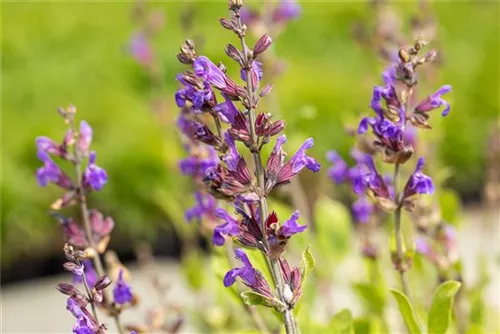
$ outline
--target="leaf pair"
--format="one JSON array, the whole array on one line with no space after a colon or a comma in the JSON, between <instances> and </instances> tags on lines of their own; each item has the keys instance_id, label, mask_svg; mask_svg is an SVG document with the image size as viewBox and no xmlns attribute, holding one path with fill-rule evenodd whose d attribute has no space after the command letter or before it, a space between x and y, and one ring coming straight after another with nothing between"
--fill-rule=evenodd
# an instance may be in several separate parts
<instances>
[{"instance_id":1,"label":"leaf pair","mask_svg":"<svg viewBox=\"0 0 500 334\"><path fill-rule=\"evenodd\" d=\"M433 334L445 334L449 326L451 318L451 313L454 297L460 288L462 284L456 281L448 281L441 284L436 290L432 299L431 306L428 316L427 332ZM401 314L408 330L412 334L420 334L424 332L418 320L416 313L407 297L398 290L392 289L391 292L396 299Z\"/></svg>"}]
</instances>

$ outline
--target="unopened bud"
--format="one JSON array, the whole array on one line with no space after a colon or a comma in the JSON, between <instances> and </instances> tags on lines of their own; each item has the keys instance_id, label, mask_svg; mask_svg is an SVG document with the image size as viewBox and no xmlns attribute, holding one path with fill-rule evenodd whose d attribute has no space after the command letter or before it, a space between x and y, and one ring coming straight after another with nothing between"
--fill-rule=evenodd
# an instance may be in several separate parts
<instances>
[{"instance_id":1,"label":"unopened bud","mask_svg":"<svg viewBox=\"0 0 500 334\"><path fill-rule=\"evenodd\" d=\"M104 289L108 287L112 282L107 276L102 276L95 284L95 289L99 291Z\"/></svg>"},{"instance_id":2,"label":"unopened bud","mask_svg":"<svg viewBox=\"0 0 500 334\"><path fill-rule=\"evenodd\" d=\"M284 301L288 304L290 304L293 300L293 292L288 284L284 284L283 295Z\"/></svg>"},{"instance_id":3,"label":"unopened bud","mask_svg":"<svg viewBox=\"0 0 500 334\"><path fill-rule=\"evenodd\" d=\"M229 30L234 30L235 28L234 21L226 19L227 18L221 18L220 21L221 26L226 29Z\"/></svg>"},{"instance_id":4,"label":"unopened bud","mask_svg":"<svg viewBox=\"0 0 500 334\"><path fill-rule=\"evenodd\" d=\"M74 285L67 283L59 283L56 285L56 289L62 293L62 294L72 296L78 294L78 291Z\"/></svg>"},{"instance_id":5,"label":"unopened bud","mask_svg":"<svg viewBox=\"0 0 500 334\"><path fill-rule=\"evenodd\" d=\"M272 43L272 39L268 34L264 34L256 43L253 49L253 52L255 57L260 54L267 50Z\"/></svg>"},{"instance_id":6,"label":"unopened bud","mask_svg":"<svg viewBox=\"0 0 500 334\"><path fill-rule=\"evenodd\" d=\"M259 94L260 97L264 97L270 94L272 90L273 86L273 84L271 83L267 83L262 89Z\"/></svg>"},{"instance_id":7,"label":"unopened bud","mask_svg":"<svg viewBox=\"0 0 500 334\"><path fill-rule=\"evenodd\" d=\"M228 44L225 49L225 51L228 56L239 64L241 65L242 63L242 56L240 52L236 47L231 44Z\"/></svg>"},{"instance_id":8,"label":"unopened bud","mask_svg":"<svg viewBox=\"0 0 500 334\"><path fill-rule=\"evenodd\" d=\"M410 61L411 59L410 53L405 49L403 48L402 47L399 51L398 55L400 59L403 63L406 63Z\"/></svg>"},{"instance_id":9,"label":"unopened bud","mask_svg":"<svg viewBox=\"0 0 500 334\"><path fill-rule=\"evenodd\" d=\"M243 1L241 0L229 0L228 5L229 5L229 9L234 11L235 10L240 9L243 5Z\"/></svg>"}]
</instances>

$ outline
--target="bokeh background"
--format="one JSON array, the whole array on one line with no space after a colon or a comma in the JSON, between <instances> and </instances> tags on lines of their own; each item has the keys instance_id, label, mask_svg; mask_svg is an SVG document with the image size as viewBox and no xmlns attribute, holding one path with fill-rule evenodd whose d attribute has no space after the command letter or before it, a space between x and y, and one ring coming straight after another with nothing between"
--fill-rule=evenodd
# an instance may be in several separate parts
<instances>
[{"instance_id":1,"label":"bokeh background","mask_svg":"<svg viewBox=\"0 0 500 334\"><path fill-rule=\"evenodd\" d=\"M33 173L38 169L34 139L38 134L61 139L65 129L55 107L75 104L79 115L94 127L94 147L97 151L99 164L108 171L109 184L92 198L92 205L114 218L117 223L111 247L119 250L127 258L137 240L149 240L157 245L157 251L167 254L176 254L178 247L171 221L182 220L183 210L192 205L189 181L179 175L176 162L184 155L173 124L178 111L172 98L177 86L175 75L184 69L174 56L185 37L194 37L198 43L198 52L229 64L222 47L235 37L220 28L215 19L223 16L227 7L226 2L155 2L147 5L161 13L162 28L152 41L159 70L156 74L162 83L155 82L129 53L130 39L138 29L130 11L134 3L120 2L19 2L2 3L2 101L1 256L2 282L48 274L60 268L62 240L58 224L48 214L48 206L60 192L55 187L39 188ZM361 2L302 2L303 12L275 41L273 50L285 65L285 71L274 80L280 108L288 122L287 132L298 139L313 136L317 143L312 153L327 165L324 157L327 150L336 149L347 155L353 141L345 132L345 125L355 125L360 116L369 113L368 105L373 86L379 83L384 64L372 48L361 45L355 38L356 25L371 28L375 14L372 4ZM439 164L449 168L448 187L455 190L466 204L480 201L485 179L487 142L499 114L499 48L500 10L497 2L440 2L428 4L438 24L434 46L442 52L433 85L425 85L421 92L422 96L435 90L443 83L451 84L454 90L447 97L453 108L445 121L436 113L433 117L435 148ZM409 43L413 40L407 23L419 10L420 2L395 2L390 5L399 15ZM326 188L335 188L327 180L325 168L315 182Z\"/></svg>"}]
</instances>

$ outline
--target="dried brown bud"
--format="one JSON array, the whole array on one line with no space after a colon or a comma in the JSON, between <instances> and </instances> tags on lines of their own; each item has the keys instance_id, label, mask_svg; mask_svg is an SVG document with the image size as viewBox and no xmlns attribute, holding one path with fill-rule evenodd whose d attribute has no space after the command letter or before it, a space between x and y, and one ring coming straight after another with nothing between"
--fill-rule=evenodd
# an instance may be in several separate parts
<instances>
[{"instance_id":1,"label":"dried brown bud","mask_svg":"<svg viewBox=\"0 0 500 334\"><path fill-rule=\"evenodd\" d=\"M429 63L427 62L432 62L436 59L437 55L437 51L436 50L432 50L428 52L422 57L418 60L418 64Z\"/></svg>"},{"instance_id":2,"label":"dried brown bud","mask_svg":"<svg viewBox=\"0 0 500 334\"><path fill-rule=\"evenodd\" d=\"M403 48L402 47L399 51L398 55L400 59L403 63L406 63L410 61L411 59L410 53L405 49Z\"/></svg>"},{"instance_id":3,"label":"dried brown bud","mask_svg":"<svg viewBox=\"0 0 500 334\"><path fill-rule=\"evenodd\" d=\"M72 296L77 295L79 292L77 288L73 285L68 283L59 283L56 285L56 289L62 293L62 294Z\"/></svg>"},{"instance_id":4,"label":"dried brown bud","mask_svg":"<svg viewBox=\"0 0 500 334\"><path fill-rule=\"evenodd\" d=\"M229 9L235 11L236 10L240 9L243 5L243 1L241 0L230 0L228 1Z\"/></svg>"},{"instance_id":5,"label":"dried brown bud","mask_svg":"<svg viewBox=\"0 0 500 334\"><path fill-rule=\"evenodd\" d=\"M95 284L95 289L99 291L104 289L108 287L112 282L107 276L102 276Z\"/></svg>"},{"instance_id":6,"label":"dried brown bud","mask_svg":"<svg viewBox=\"0 0 500 334\"><path fill-rule=\"evenodd\" d=\"M256 57L260 54L266 51L272 43L272 39L268 34L264 34L256 43L253 49L254 58L255 57Z\"/></svg>"}]
</instances>

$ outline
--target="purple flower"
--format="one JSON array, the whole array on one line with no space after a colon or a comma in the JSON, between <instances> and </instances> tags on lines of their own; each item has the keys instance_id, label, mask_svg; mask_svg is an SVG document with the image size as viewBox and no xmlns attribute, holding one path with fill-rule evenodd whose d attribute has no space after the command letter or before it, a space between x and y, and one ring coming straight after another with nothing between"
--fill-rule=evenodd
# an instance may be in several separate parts
<instances>
[{"instance_id":1,"label":"purple flower","mask_svg":"<svg viewBox=\"0 0 500 334\"><path fill-rule=\"evenodd\" d=\"M124 279L123 276L123 269L120 269L118 277L118 279L115 286L113 290L114 302L121 305L132 302L133 296L131 290L131 288Z\"/></svg>"},{"instance_id":2,"label":"purple flower","mask_svg":"<svg viewBox=\"0 0 500 334\"><path fill-rule=\"evenodd\" d=\"M189 223L194 219L202 220L204 216L212 219L213 219L216 208L216 202L212 195L200 193L198 190L195 194L195 202L196 200L195 206L189 209L185 213L185 218Z\"/></svg>"},{"instance_id":3,"label":"purple flower","mask_svg":"<svg viewBox=\"0 0 500 334\"><path fill-rule=\"evenodd\" d=\"M404 193L403 198L407 198L417 194L430 194L434 193L434 186L431 178L422 173L422 171L424 164L424 159L422 156L418 161L414 173L410 177L404 189Z\"/></svg>"},{"instance_id":4,"label":"purple flower","mask_svg":"<svg viewBox=\"0 0 500 334\"><path fill-rule=\"evenodd\" d=\"M297 1L293 0L281 0L278 5L273 12L272 18L274 23L284 23L288 21L292 20L300 16L302 9L300 5Z\"/></svg>"},{"instance_id":5,"label":"purple flower","mask_svg":"<svg viewBox=\"0 0 500 334\"><path fill-rule=\"evenodd\" d=\"M108 179L106 171L100 167L96 165L95 160L96 162L96 152L92 151L89 156L89 159L87 167L84 173L83 180L83 184L86 186L90 185L91 188L96 191L100 191L104 186L107 182Z\"/></svg>"},{"instance_id":6,"label":"purple flower","mask_svg":"<svg viewBox=\"0 0 500 334\"><path fill-rule=\"evenodd\" d=\"M73 283L77 284L83 282L82 275L84 271L87 283L89 287L93 287L97 281L98 277L96 271L95 271L91 260L86 260L84 261L83 262L83 271L82 273L75 273L74 271L73 279Z\"/></svg>"},{"instance_id":7,"label":"purple flower","mask_svg":"<svg viewBox=\"0 0 500 334\"><path fill-rule=\"evenodd\" d=\"M376 197L390 199L391 197L389 188L386 182L378 172L375 166L373 159L370 155L366 154L364 161L369 171L365 174L353 184L354 190L358 195L366 191L370 191L370 193Z\"/></svg>"},{"instance_id":8,"label":"purple flower","mask_svg":"<svg viewBox=\"0 0 500 334\"><path fill-rule=\"evenodd\" d=\"M73 314L74 317L78 318L84 315L84 312L82 311L82 307L73 297L69 297L67 300L66 309Z\"/></svg>"},{"instance_id":9,"label":"purple flower","mask_svg":"<svg viewBox=\"0 0 500 334\"><path fill-rule=\"evenodd\" d=\"M140 64L144 65L148 65L152 60L152 51L150 47L149 43L146 37L143 33L139 32L133 35L130 41L129 50L132 57L136 59Z\"/></svg>"},{"instance_id":10,"label":"purple flower","mask_svg":"<svg viewBox=\"0 0 500 334\"><path fill-rule=\"evenodd\" d=\"M447 116L450 111L450 105L448 102L441 98L441 94L442 95L451 91L451 85L445 85L440 88L435 93L431 95L426 98L415 107L415 111L420 112L428 112L435 109L445 106L445 108L442 113L442 116Z\"/></svg>"},{"instance_id":11,"label":"purple flower","mask_svg":"<svg viewBox=\"0 0 500 334\"><path fill-rule=\"evenodd\" d=\"M261 80L263 76L262 63L253 60L250 72L250 73L252 81L252 85L256 91L259 86L259 83ZM247 71L241 68L240 73L241 79L246 82L247 78L246 73Z\"/></svg>"},{"instance_id":12,"label":"purple flower","mask_svg":"<svg viewBox=\"0 0 500 334\"><path fill-rule=\"evenodd\" d=\"M229 272L227 272L223 280L224 286L227 287L232 286L236 282L236 278L239 277L243 282L246 285L256 292L257 292L266 296L272 297L269 286L267 282L260 272L253 267L249 260L247 254L241 249L237 248L235 249L236 259L242 261L243 267L231 269Z\"/></svg>"},{"instance_id":13,"label":"purple flower","mask_svg":"<svg viewBox=\"0 0 500 334\"><path fill-rule=\"evenodd\" d=\"M77 321L73 328L73 333L76 334L97 334L98 332L96 327L89 318L85 316L80 316L82 317L77 318Z\"/></svg>"},{"instance_id":14,"label":"purple flower","mask_svg":"<svg viewBox=\"0 0 500 334\"><path fill-rule=\"evenodd\" d=\"M320 169L320 164L313 158L306 155L305 151L314 146L314 140L311 138L307 139L299 149L286 164L283 164L286 153L283 151L282 146L286 141L286 136L283 135L277 138L276 143L267 161L267 176L266 192L270 191L274 185L280 185L288 183L295 176L305 167L314 172L318 172Z\"/></svg>"},{"instance_id":15,"label":"purple flower","mask_svg":"<svg viewBox=\"0 0 500 334\"><path fill-rule=\"evenodd\" d=\"M201 146L199 144L197 152L201 152L200 156L195 155L191 155L184 159L179 162L179 167L183 175L190 175L188 176L203 178L209 168L217 166L219 160L216 152L214 148L210 146L203 146L203 151Z\"/></svg>"},{"instance_id":16,"label":"purple flower","mask_svg":"<svg viewBox=\"0 0 500 334\"><path fill-rule=\"evenodd\" d=\"M93 134L93 130L92 129L86 121L81 121L80 124L79 139L78 144L78 148L83 155L87 155L89 150L92 139Z\"/></svg>"},{"instance_id":17,"label":"purple flower","mask_svg":"<svg viewBox=\"0 0 500 334\"><path fill-rule=\"evenodd\" d=\"M331 180L337 184L344 182L348 176L349 168L347 164L340 156L336 151L329 151L327 154L327 160L334 165L328 169L328 175Z\"/></svg>"},{"instance_id":18,"label":"purple flower","mask_svg":"<svg viewBox=\"0 0 500 334\"><path fill-rule=\"evenodd\" d=\"M214 92L210 86L210 82L206 81L200 83L201 86L195 86L191 83L186 80L182 74L178 74L177 79L184 87L176 92L175 97L176 103L178 107L184 107L187 101L191 102L193 106L194 110L200 110L204 104L209 104L213 102L215 98Z\"/></svg>"},{"instance_id":19,"label":"purple flower","mask_svg":"<svg viewBox=\"0 0 500 334\"><path fill-rule=\"evenodd\" d=\"M205 56L200 56L193 62L193 68L196 75L204 79L209 83L213 85L218 89L222 89L226 88L226 82L225 78L226 78L225 74L214 64Z\"/></svg>"},{"instance_id":20,"label":"purple flower","mask_svg":"<svg viewBox=\"0 0 500 334\"><path fill-rule=\"evenodd\" d=\"M233 236L238 236L240 232L238 221L230 215L222 208L218 208L216 211L216 216L225 222L215 227L213 234L212 241L214 245L218 246L222 246L225 242L224 235Z\"/></svg>"},{"instance_id":21,"label":"purple flower","mask_svg":"<svg viewBox=\"0 0 500 334\"><path fill-rule=\"evenodd\" d=\"M63 157L67 154L66 148L50 138L44 136L40 136L36 138L36 142L37 150L45 153L50 154L56 156Z\"/></svg>"},{"instance_id":22,"label":"purple flower","mask_svg":"<svg viewBox=\"0 0 500 334\"><path fill-rule=\"evenodd\" d=\"M73 185L70 179L52 160L46 152L42 151L37 152L38 159L44 163L44 166L39 168L36 173L37 180L40 186L44 187L51 182L57 185L62 188L67 189L72 189Z\"/></svg>"},{"instance_id":23,"label":"purple flower","mask_svg":"<svg viewBox=\"0 0 500 334\"><path fill-rule=\"evenodd\" d=\"M295 211L288 220L286 220L283 224L281 228L281 235L285 237L289 237L293 236L293 235L304 231L307 227L307 225L299 225L297 221L300 215L299 211Z\"/></svg>"},{"instance_id":24,"label":"purple flower","mask_svg":"<svg viewBox=\"0 0 500 334\"><path fill-rule=\"evenodd\" d=\"M363 224L369 222L370 219L373 212L373 206L371 202L364 196L360 196L357 201L354 202L352 206L352 212L354 219L354 221Z\"/></svg>"}]
</instances>

